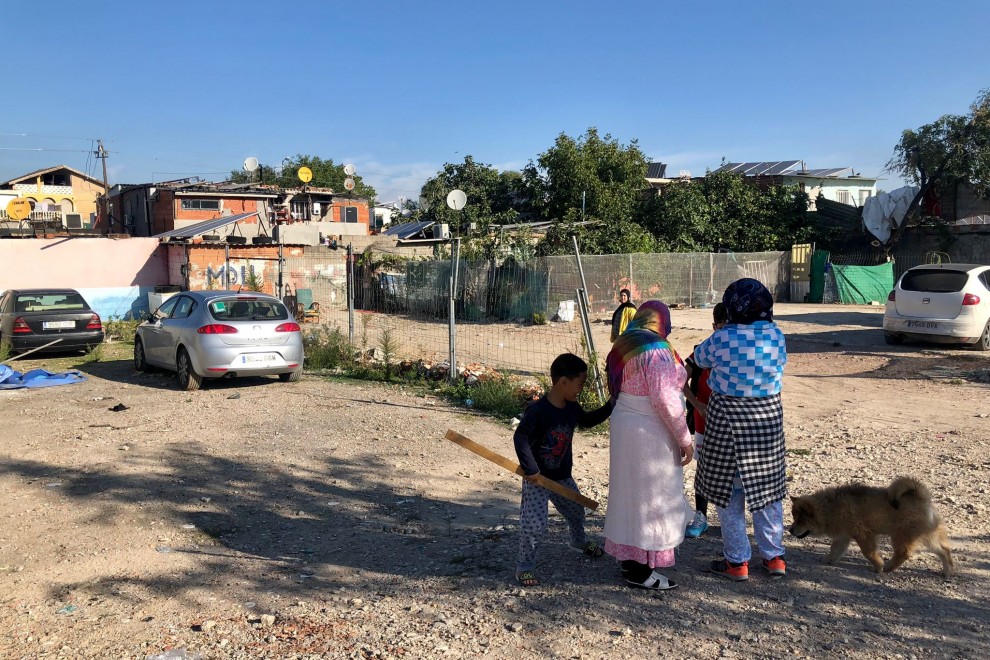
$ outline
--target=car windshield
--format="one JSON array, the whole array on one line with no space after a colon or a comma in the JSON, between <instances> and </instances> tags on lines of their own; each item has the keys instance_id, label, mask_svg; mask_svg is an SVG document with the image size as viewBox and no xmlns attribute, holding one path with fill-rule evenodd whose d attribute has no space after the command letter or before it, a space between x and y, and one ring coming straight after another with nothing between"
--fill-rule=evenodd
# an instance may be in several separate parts
<instances>
[{"instance_id":1,"label":"car windshield","mask_svg":"<svg viewBox=\"0 0 990 660\"><path fill-rule=\"evenodd\" d=\"M919 269L909 271L905 274L901 283L902 290L935 293L948 293L961 291L968 280L968 273L960 271L939 269Z\"/></svg>"},{"instance_id":2,"label":"car windshield","mask_svg":"<svg viewBox=\"0 0 990 660\"><path fill-rule=\"evenodd\" d=\"M212 300L208 306L211 316L218 321L236 321L285 320L289 318L287 308L281 303L274 300L251 298L240 298L233 297Z\"/></svg>"},{"instance_id":3,"label":"car windshield","mask_svg":"<svg viewBox=\"0 0 990 660\"><path fill-rule=\"evenodd\" d=\"M86 310L88 307L81 295L76 292L50 293L20 294L16 296L15 307L16 312L59 311Z\"/></svg>"}]
</instances>

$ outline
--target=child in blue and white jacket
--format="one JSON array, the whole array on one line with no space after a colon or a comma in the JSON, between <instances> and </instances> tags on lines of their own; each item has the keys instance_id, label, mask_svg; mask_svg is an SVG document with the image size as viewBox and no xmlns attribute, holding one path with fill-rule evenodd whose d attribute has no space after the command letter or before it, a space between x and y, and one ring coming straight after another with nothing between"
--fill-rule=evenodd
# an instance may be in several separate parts
<instances>
[{"instance_id":1,"label":"child in blue and white jacket","mask_svg":"<svg viewBox=\"0 0 990 660\"><path fill-rule=\"evenodd\" d=\"M715 506L721 523L724 558L710 564L708 571L739 581L748 579L751 548L746 529L746 507L751 511L756 539L763 566L773 578L786 575L783 542L783 501L786 496L785 453L782 410L780 394L784 366L787 360L785 339L772 317L773 299L771 293L757 280L746 278L730 284L723 297L729 323L697 347L693 356L697 365L711 370L708 382L712 392L708 405L705 436L705 448L698 466L696 489Z\"/></svg>"}]
</instances>

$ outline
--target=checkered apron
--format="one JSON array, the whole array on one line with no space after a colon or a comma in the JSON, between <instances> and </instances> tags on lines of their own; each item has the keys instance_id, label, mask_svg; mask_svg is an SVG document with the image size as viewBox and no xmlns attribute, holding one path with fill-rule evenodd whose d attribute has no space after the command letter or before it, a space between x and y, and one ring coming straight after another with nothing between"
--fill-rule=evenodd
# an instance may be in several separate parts
<instances>
[{"instance_id":1,"label":"checkered apron","mask_svg":"<svg viewBox=\"0 0 990 660\"><path fill-rule=\"evenodd\" d=\"M731 496L735 474L739 472L749 510L756 511L771 503L784 499L786 495L785 452L782 405L779 394L765 397L732 397L713 392L709 401L703 449L697 470L696 489L717 507L727 508Z\"/></svg>"}]
</instances>

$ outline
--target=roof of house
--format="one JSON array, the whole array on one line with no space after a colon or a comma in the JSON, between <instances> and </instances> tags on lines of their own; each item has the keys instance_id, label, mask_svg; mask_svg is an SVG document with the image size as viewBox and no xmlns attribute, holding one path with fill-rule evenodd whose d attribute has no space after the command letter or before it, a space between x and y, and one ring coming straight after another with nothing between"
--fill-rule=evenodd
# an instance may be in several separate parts
<instances>
[{"instance_id":1,"label":"roof of house","mask_svg":"<svg viewBox=\"0 0 990 660\"><path fill-rule=\"evenodd\" d=\"M48 173L60 170L66 170L79 177L87 180L101 186L103 185L103 181L95 178L73 168L63 164L30 172L21 176L13 178L0 184L1 185L11 185L23 182L28 179L34 179Z\"/></svg>"}]
</instances>

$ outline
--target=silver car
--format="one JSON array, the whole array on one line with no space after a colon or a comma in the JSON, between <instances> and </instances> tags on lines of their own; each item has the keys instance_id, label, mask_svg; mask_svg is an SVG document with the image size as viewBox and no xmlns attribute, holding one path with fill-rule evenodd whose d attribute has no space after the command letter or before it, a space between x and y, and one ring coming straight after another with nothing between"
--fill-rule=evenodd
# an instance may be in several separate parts
<instances>
[{"instance_id":1,"label":"silver car","mask_svg":"<svg viewBox=\"0 0 990 660\"><path fill-rule=\"evenodd\" d=\"M281 381L297 382L302 374L304 355L301 328L281 301L269 295L258 293L223 291L187 291L171 297L138 326L134 346L134 363L137 370L144 371L156 366L176 372L180 388L189 391L198 389L204 378L215 378L266 375L278 375Z\"/></svg>"}]
</instances>

